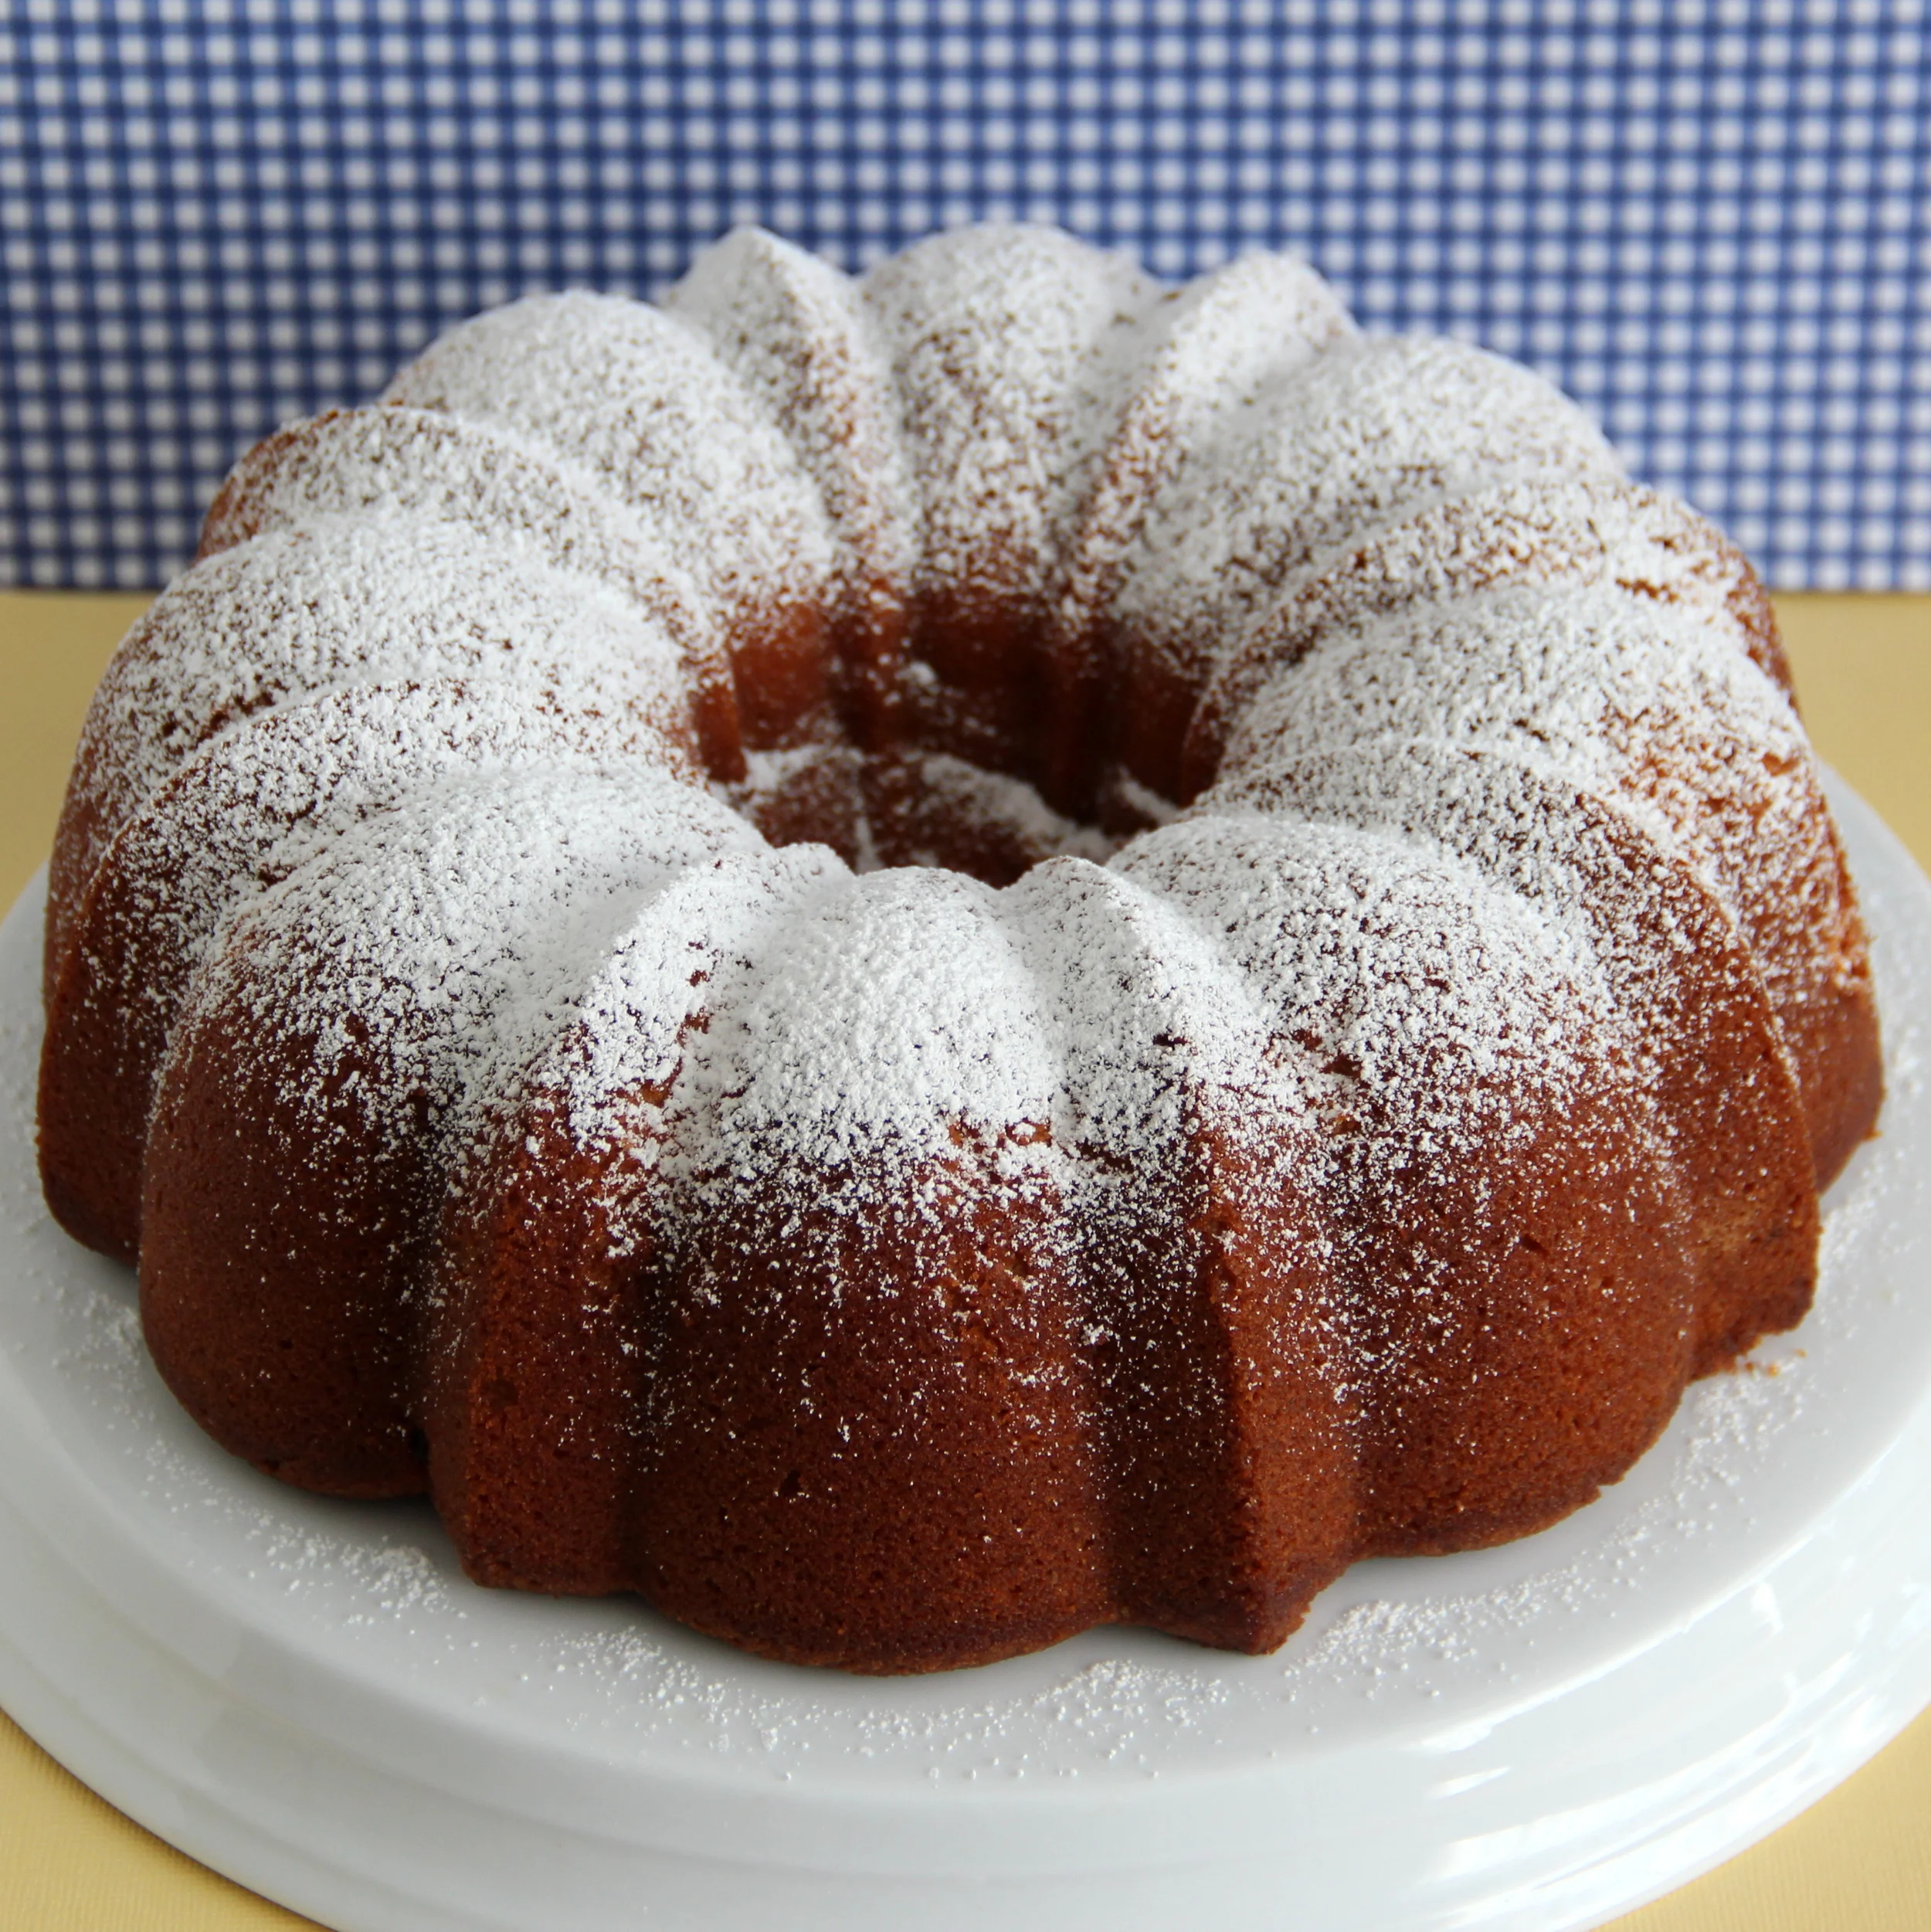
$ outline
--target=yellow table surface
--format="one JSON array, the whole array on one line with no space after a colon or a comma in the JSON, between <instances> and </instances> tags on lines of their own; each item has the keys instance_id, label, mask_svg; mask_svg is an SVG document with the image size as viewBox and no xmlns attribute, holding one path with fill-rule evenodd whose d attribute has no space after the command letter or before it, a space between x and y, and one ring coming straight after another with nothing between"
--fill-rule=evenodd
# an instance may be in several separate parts
<instances>
[{"instance_id":1,"label":"yellow table surface","mask_svg":"<svg viewBox=\"0 0 1931 1932\"><path fill-rule=\"evenodd\" d=\"M1675 1894L1617 1922L1620 1932L1920 1932L1931 1927L1931 1712L1847 1783L1764 1842ZM306 1923L210 1873L132 1824L70 1778L0 1716L0 1929L10 1932L253 1932ZM1819 750L1878 810L1931 870L1931 597L1801 595L1777 600L1805 713ZM0 905L9 905L47 852L72 748L90 692L113 645L146 601L144 596L58 593L0 593Z\"/></svg>"}]
</instances>

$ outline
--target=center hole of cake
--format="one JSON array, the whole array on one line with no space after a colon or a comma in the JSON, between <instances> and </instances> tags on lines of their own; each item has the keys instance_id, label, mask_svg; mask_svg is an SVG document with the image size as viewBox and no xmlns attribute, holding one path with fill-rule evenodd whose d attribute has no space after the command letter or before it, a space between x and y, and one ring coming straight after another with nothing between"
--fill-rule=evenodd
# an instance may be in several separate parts
<instances>
[{"instance_id":1,"label":"center hole of cake","mask_svg":"<svg viewBox=\"0 0 1931 1932\"><path fill-rule=\"evenodd\" d=\"M1102 864L1134 832L1165 816L1159 800L1105 813L1104 823L1069 817L1052 809L1032 783L948 752L908 749L870 755L843 745L814 745L747 754L748 776L734 791L734 801L774 845L813 842L829 845L857 871L920 865L962 871L995 887L1011 884L1039 863L1068 854Z\"/></svg>"}]
</instances>

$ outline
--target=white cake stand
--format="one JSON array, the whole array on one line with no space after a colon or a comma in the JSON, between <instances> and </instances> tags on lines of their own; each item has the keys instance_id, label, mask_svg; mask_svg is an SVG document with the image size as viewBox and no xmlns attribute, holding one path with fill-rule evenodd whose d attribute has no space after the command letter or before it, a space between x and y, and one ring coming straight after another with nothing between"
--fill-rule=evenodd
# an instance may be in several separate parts
<instances>
[{"instance_id":1,"label":"white cake stand","mask_svg":"<svg viewBox=\"0 0 1931 1932\"><path fill-rule=\"evenodd\" d=\"M663 1622L632 1602L541 1600L470 1586L425 1507L326 1502L257 1477L204 1441L158 1384L139 1341L130 1275L70 1244L44 1215L31 1158L40 891L29 891L0 930L0 1703L77 1775L158 1834L250 1887L344 1932L966 1929L1036 1932L1507 1927L1539 1932L1593 1925L1674 1886L1767 1832L1865 1761L1931 1698L1931 1109L1923 1054L1931 999L1931 888L1867 807L1838 799L1876 941L1891 1083L1883 1129L1832 1194L1819 1306L1798 1333L1694 1390L1664 1441L1623 1484L1552 1532L1495 1551L1359 1566L1322 1598L1308 1627L1276 1656L1242 1659L1141 1632L1098 1632L1032 1658L938 1678L873 1681L758 1662Z\"/></svg>"}]
</instances>

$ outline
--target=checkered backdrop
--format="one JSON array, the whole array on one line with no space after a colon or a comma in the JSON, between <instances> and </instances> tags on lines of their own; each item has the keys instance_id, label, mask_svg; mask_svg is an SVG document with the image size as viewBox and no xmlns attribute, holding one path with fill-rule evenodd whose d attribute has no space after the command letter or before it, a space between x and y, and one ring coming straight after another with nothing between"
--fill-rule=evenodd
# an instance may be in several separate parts
<instances>
[{"instance_id":1,"label":"checkered backdrop","mask_svg":"<svg viewBox=\"0 0 1931 1932\"><path fill-rule=\"evenodd\" d=\"M1931 29L1922 0L1330 0L1329 4L720 0L711 5L420 0L0 0L0 232L6 277L0 358L0 576L39 584L157 583L191 552L199 511L234 455L280 420L371 395L395 365L455 318L529 290L582 284L650 294L727 225L756 220L854 268L938 226L988 216L1056 220L1177 279L1257 244L1304 251L1374 328L1448 330L1534 362L1597 413L1638 474L1688 494L1732 530L1779 585L1931 587Z\"/></svg>"}]
</instances>

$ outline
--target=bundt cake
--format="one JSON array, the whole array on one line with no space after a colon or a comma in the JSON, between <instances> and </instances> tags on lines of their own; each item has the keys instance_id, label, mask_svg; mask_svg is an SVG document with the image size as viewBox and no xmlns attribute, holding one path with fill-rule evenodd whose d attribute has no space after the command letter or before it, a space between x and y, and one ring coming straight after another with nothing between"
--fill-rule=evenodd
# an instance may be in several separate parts
<instances>
[{"instance_id":1,"label":"bundt cake","mask_svg":"<svg viewBox=\"0 0 1931 1932\"><path fill-rule=\"evenodd\" d=\"M124 642L86 722L51 868L39 1143L47 1200L80 1241L138 1263L144 1328L159 1371L203 1428L263 1471L346 1497L429 1492L476 1579L551 1593L635 1591L674 1618L768 1656L882 1672L972 1665L1118 1621L1251 1652L1281 1643L1321 1586L1363 1556L1468 1548L1546 1526L1623 1474L1699 1377L1804 1314L1816 1268L1818 1193L1873 1126L1881 1089L1876 1022L1859 916L1760 585L1737 551L1686 505L1633 484L1583 413L1531 372L1454 341L1366 338L1305 264L1257 254L1176 291L1057 232L1008 225L938 234L854 280L760 231L728 236L656 307L589 292L531 297L456 327L395 376L380 402L287 427L243 458L209 511L200 555Z\"/></svg>"}]
</instances>

